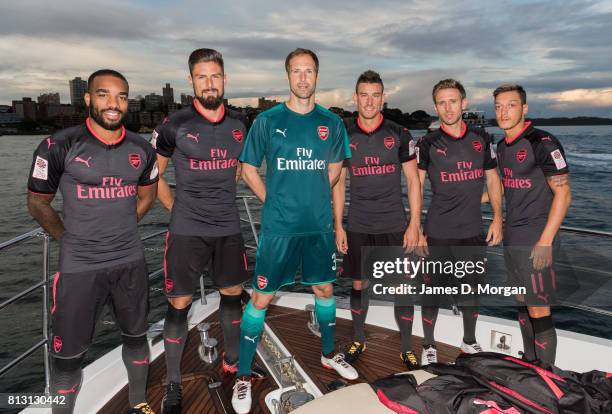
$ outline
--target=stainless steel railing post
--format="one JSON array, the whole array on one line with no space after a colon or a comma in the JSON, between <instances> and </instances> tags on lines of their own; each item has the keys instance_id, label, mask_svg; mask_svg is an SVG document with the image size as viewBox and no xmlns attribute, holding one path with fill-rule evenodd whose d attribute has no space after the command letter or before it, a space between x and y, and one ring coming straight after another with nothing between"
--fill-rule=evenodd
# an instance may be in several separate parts
<instances>
[{"instance_id":1,"label":"stainless steel railing post","mask_svg":"<svg viewBox=\"0 0 612 414\"><path fill-rule=\"evenodd\" d=\"M258 237L257 233L253 219L248 202L248 201L247 197L243 197L243 201L245 206L245 209L249 219L249 221L256 245L258 245Z\"/></svg>"},{"instance_id":2,"label":"stainless steel railing post","mask_svg":"<svg viewBox=\"0 0 612 414\"><path fill-rule=\"evenodd\" d=\"M45 382L45 393L50 392L50 372L49 349L49 317L48 313L49 305L49 270L50 248L50 236L43 232L43 287L42 285L43 293L43 305L42 332L45 343L43 347Z\"/></svg>"}]
</instances>

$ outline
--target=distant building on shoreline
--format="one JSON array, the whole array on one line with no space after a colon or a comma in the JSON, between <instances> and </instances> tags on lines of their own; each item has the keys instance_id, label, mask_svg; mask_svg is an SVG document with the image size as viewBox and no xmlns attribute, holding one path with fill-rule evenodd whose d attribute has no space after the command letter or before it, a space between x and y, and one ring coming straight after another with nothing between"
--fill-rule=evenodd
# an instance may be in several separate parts
<instances>
[{"instance_id":1,"label":"distant building on shoreline","mask_svg":"<svg viewBox=\"0 0 612 414\"><path fill-rule=\"evenodd\" d=\"M69 84L71 105L78 108L85 108L84 96L87 91L87 81L83 80L79 77L75 77L75 79L69 80Z\"/></svg>"}]
</instances>

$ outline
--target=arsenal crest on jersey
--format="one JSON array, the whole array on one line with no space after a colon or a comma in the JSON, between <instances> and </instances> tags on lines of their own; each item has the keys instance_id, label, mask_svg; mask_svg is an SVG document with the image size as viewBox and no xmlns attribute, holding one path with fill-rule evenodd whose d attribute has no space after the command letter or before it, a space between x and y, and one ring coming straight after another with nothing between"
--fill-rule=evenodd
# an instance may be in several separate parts
<instances>
[{"instance_id":1,"label":"arsenal crest on jersey","mask_svg":"<svg viewBox=\"0 0 612 414\"><path fill-rule=\"evenodd\" d=\"M516 154L516 158L519 163L521 163L525 160L527 156L527 151L524 149L520 149Z\"/></svg>"},{"instance_id":2,"label":"arsenal crest on jersey","mask_svg":"<svg viewBox=\"0 0 612 414\"><path fill-rule=\"evenodd\" d=\"M329 132L329 128L326 126L319 126L317 130L319 136L322 140L326 140L328 138Z\"/></svg>"},{"instance_id":3,"label":"arsenal crest on jersey","mask_svg":"<svg viewBox=\"0 0 612 414\"><path fill-rule=\"evenodd\" d=\"M238 129L234 129L233 131L232 129L232 135L235 141L240 143L241 142L243 141L243 135L242 131Z\"/></svg>"},{"instance_id":4,"label":"arsenal crest on jersey","mask_svg":"<svg viewBox=\"0 0 612 414\"><path fill-rule=\"evenodd\" d=\"M257 278L257 285L259 289L265 289L268 284L268 280L265 276L261 275L258 275Z\"/></svg>"},{"instance_id":5,"label":"arsenal crest on jersey","mask_svg":"<svg viewBox=\"0 0 612 414\"><path fill-rule=\"evenodd\" d=\"M140 166L142 161L140 155L135 153L131 153L128 155L128 159L130 164L133 168L138 169Z\"/></svg>"},{"instance_id":6,"label":"arsenal crest on jersey","mask_svg":"<svg viewBox=\"0 0 612 414\"><path fill-rule=\"evenodd\" d=\"M389 136L390 137L385 137L383 141L386 149L390 150L394 147L395 143L395 139L393 137Z\"/></svg>"},{"instance_id":7,"label":"arsenal crest on jersey","mask_svg":"<svg viewBox=\"0 0 612 414\"><path fill-rule=\"evenodd\" d=\"M480 141L474 140L476 141L472 141L472 146L476 152L482 152L483 146L482 148L482 143Z\"/></svg>"}]
</instances>

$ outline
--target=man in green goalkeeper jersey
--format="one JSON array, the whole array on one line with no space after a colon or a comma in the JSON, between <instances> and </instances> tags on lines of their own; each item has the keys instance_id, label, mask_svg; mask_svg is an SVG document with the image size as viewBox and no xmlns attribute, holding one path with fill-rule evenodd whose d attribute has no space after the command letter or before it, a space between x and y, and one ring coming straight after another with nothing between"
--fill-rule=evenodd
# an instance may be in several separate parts
<instances>
[{"instance_id":1,"label":"man in green goalkeeper jersey","mask_svg":"<svg viewBox=\"0 0 612 414\"><path fill-rule=\"evenodd\" d=\"M251 127L240 158L243 165L243 178L258 198L263 201L262 223L253 282L254 291L242 317L238 373L231 404L237 413L248 413L251 406L251 365L263 328L266 310L278 289L285 285L294 284L296 271L301 268L301 283L311 285L315 296L315 310L321 332L322 346L321 362L323 366L334 369L344 378L355 379L358 375L354 368L345 362L343 354L334 352L336 306L332 283L336 278L336 252L331 205L331 188L338 179L344 159L350 158L347 132L339 117L315 103L315 91L318 78L319 61L315 53L306 49L296 49L287 56L285 63L290 89L289 100L260 114ZM257 173L264 159L266 163L266 184Z\"/></svg>"}]
</instances>

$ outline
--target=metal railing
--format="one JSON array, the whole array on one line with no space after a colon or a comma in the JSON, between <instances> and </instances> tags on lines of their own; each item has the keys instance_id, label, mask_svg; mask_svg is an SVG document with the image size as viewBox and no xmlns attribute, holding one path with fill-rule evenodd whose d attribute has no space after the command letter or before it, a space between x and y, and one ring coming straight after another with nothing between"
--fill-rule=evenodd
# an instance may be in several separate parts
<instances>
[{"instance_id":1,"label":"metal railing","mask_svg":"<svg viewBox=\"0 0 612 414\"><path fill-rule=\"evenodd\" d=\"M41 338L22 353L0 368L0 378L39 349L43 348L45 383L45 392L49 389L50 376L49 355L49 340L50 336L49 315L49 263L50 237L39 227L0 244L0 252L26 241L38 237L43 239L42 253L43 255L42 280L24 289L0 304L0 312L12 304L41 289L43 293ZM256 226L260 223L254 220L249 200L256 200L256 196L248 195L237 195L236 199L243 202L247 218L240 217L241 222L249 222L255 245L245 243L245 247L250 250L257 250L258 238ZM596 236L612 238L612 232L584 229L568 226L561 226L561 231L588 236ZM608 316L612 316L612 312L604 309L600 309L582 305L563 304L563 305L584 311ZM141 237L142 242L166 234L167 230L163 229ZM149 281L154 280L163 273L163 267L149 273ZM201 295L204 301L205 294L203 284L201 284ZM484 216L484 220L491 220L491 217Z\"/></svg>"},{"instance_id":2,"label":"metal railing","mask_svg":"<svg viewBox=\"0 0 612 414\"><path fill-rule=\"evenodd\" d=\"M45 386L45 392L48 392L50 383L49 341L50 335L50 320L49 316L50 304L49 296L50 286L50 275L49 258L51 237L41 228L40 227L0 243L0 252L8 249L35 238L43 238L42 253L43 257L42 270L42 280L26 288L0 303L0 312L16 302L42 289L42 306L41 313L42 317L41 338L27 349L0 368L0 378L42 347L43 355ZM241 222L249 222L256 246L245 244L246 249L253 250L257 249L258 239L256 227L257 222L253 219L249 201L257 198L249 195L243 195L235 197L243 201L248 219L241 218ZM141 237L143 242L166 234L167 229L163 229ZM164 273L162 267L148 274L149 281L153 281ZM204 286L201 282L201 297L205 304Z\"/></svg>"},{"instance_id":3,"label":"metal railing","mask_svg":"<svg viewBox=\"0 0 612 414\"><path fill-rule=\"evenodd\" d=\"M48 316L49 306L49 253L50 237L40 227L29 232L23 234L0 244L0 252L35 237L41 237L43 240L43 253L42 279L41 281L25 289L8 299L0 303L0 312L12 304L38 290L42 288L42 325L41 329L42 333L42 339L30 346L27 350L11 360L4 366L0 368L0 377L4 376L7 372L16 366L39 349L42 348L44 357L45 388L45 392L49 391L50 379L49 350L49 320Z\"/></svg>"}]
</instances>

